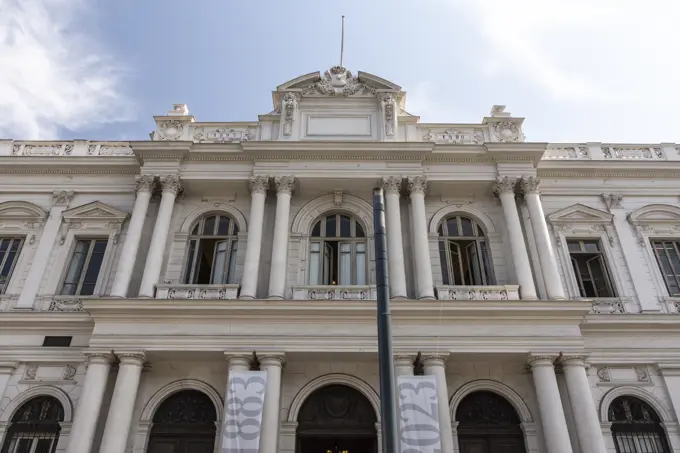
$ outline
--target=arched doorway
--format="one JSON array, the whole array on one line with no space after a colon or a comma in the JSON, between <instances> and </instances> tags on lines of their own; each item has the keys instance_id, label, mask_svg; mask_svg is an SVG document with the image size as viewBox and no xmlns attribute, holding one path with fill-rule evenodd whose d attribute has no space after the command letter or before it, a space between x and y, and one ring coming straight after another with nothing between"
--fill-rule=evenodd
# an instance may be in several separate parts
<instances>
[{"instance_id":1,"label":"arched doorway","mask_svg":"<svg viewBox=\"0 0 680 453\"><path fill-rule=\"evenodd\" d=\"M658 415L652 407L641 399L631 396L620 396L613 400L608 409L608 419L612 423L611 428L615 443L617 453L670 453L666 435Z\"/></svg>"},{"instance_id":2,"label":"arched doorway","mask_svg":"<svg viewBox=\"0 0 680 453\"><path fill-rule=\"evenodd\" d=\"M56 449L61 429L60 422L64 422L64 410L62 404L55 398L51 396L39 396L29 400L20 407L12 418L1 453L35 452L53 453Z\"/></svg>"},{"instance_id":3,"label":"arched doorway","mask_svg":"<svg viewBox=\"0 0 680 453\"><path fill-rule=\"evenodd\" d=\"M458 423L457 433L460 453L525 453L525 445L518 414L509 402L501 396L491 391L476 391L463 398L458 406L455 418Z\"/></svg>"},{"instance_id":4,"label":"arched doorway","mask_svg":"<svg viewBox=\"0 0 680 453\"><path fill-rule=\"evenodd\" d=\"M357 390L343 385L328 385L313 392L305 401L299 411L297 422L296 453L377 453L377 439L375 425L377 418L369 400Z\"/></svg>"},{"instance_id":5,"label":"arched doorway","mask_svg":"<svg viewBox=\"0 0 680 453\"><path fill-rule=\"evenodd\" d=\"M216 434L216 409L209 397L200 391L194 390L183 390L172 395L162 402L153 417L153 423L147 453L213 453Z\"/></svg>"}]
</instances>

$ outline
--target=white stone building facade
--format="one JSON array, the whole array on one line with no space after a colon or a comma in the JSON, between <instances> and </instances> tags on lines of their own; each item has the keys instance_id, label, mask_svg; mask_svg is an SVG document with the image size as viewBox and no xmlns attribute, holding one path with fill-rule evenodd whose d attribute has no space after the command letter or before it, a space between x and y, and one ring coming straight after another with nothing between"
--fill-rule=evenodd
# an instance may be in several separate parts
<instances>
[{"instance_id":1,"label":"white stone building facade","mask_svg":"<svg viewBox=\"0 0 680 453\"><path fill-rule=\"evenodd\" d=\"M680 144L553 144L525 141L521 119L496 106L479 124L425 124L407 111L406 94L398 85L370 74L334 67L324 73L310 73L281 85L272 93L274 109L251 123L197 123L184 104L157 118L149 141L118 142L0 140L0 452L202 453L220 450L225 391L229 370L261 369L268 374L260 453L381 452L371 191L379 184L385 190L395 361L398 375L431 374L438 380L442 453L575 453L680 452Z\"/></svg>"}]
</instances>

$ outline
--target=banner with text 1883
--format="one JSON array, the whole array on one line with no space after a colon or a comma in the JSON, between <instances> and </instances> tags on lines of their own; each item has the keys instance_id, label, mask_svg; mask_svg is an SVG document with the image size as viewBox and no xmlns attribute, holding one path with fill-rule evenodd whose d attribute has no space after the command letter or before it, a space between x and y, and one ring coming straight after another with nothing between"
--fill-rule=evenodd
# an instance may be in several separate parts
<instances>
[{"instance_id":1,"label":"banner with text 1883","mask_svg":"<svg viewBox=\"0 0 680 453\"><path fill-rule=\"evenodd\" d=\"M228 380L223 429L221 453L258 453L259 447L267 375L265 371L248 371L244 372L230 372Z\"/></svg>"},{"instance_id":2,"label":"banner with text 1883","mask_svg":"<svg viewBox=\"0 0 680 453\"><path fill-rule=\"evenodd\" d=\"M398 376L398 385L400 448L400 453L437 453L441 451L441 443L436 380L435 376Z\"/></svg>"}]
</instances>

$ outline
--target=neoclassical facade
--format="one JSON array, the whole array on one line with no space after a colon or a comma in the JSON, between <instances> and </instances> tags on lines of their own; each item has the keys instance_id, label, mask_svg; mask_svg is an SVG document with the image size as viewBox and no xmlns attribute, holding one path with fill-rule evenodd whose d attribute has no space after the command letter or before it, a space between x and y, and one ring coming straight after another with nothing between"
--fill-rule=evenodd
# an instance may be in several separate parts
<instances>
[{"instance_id":1,"label":"neoclassical facade","mask_svg":"<svg viewBox=\"0 0 680 453\"><path fill-rule=\"evenodd\" d=\"M648 453L680 451L680 145L668 143L643 145L594 143L552 144L527 141L522 131L523 120L497 106L478 124L425 124L407 110L406 94L398 85L374 75L334 67L323 73L309 73L281 85L272 93L273 109L252 122L198 123L184 104L157 118L149 140L124 142L0 140L0 453L204 453L220 451L228 373L258 369L267 373L259 453L381 453L376 329L376 284L371 192L376 185L384 188L396 371L397 375L433 375L437 384L442 453Z\"/></svg>"}]
</instances>

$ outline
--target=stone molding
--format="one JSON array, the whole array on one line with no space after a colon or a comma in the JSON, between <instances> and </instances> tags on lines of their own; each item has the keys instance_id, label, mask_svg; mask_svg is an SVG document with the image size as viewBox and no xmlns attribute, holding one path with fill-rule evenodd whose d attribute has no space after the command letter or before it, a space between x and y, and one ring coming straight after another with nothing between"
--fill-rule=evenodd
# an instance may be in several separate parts
<instances>
[{"instance_id":1,"label":"stone molding","mask_svg":"<svg viewBox=\"0 0 680 453\"><path fill-rule=\"evenodd\" d=\"M452 420L454 420L457 408L461 401L468 395L477 391L491 391L501 396L511 403L519 416L522 423L533 423L534 419L526 403L518 393L507 385L497 381L485 379L480 379L465 384L454 391L450 401L450 409Z\"/></svg>"},{"instance_id":2,"label":"stone molding","mask_svg":"<svg viewBox=\"0 0 680 453\"><path fill-rule=\"evenodd\" d=\"M123 352L115 351L115 355L117 356L119 360L121 365L129 365L138 366L142 367L146 359L146 355L144 351L125 351Z\"/></svg>"},{"instance_id":3,"label":"stone molding","mask_svg":"<svg viewBox=\"0 0 680 453\"><path fill-rule=\"evenodd\" d=\"M26 402L36 397L45 395L55 397L61 404L64 411L64 423L71 423L73 416L73 405L68 394L61 389L54 386L46 385L40 385L35 387L32 387L16 396L7 406L0 415L0 423L5 423L9 422L16 411Z\"/></svg>"},{"instance_id":4,"label":"stone molding","mask_svg":"<svg viewBox=\"0 0 680 453\"><path fill-rule=\"evenodd\" d=\"M239 229L239 233L246 233L248 228L247 221L245 217L241 211L231 204L220 201L212 201L203 203L187 215L179 230L175 235L180 234L190 234L192 226L203 217L211 213L220 214L226 214L232 218L237 224Z\"/></svg>"},{"instance_id":5,"label":"stone molding","mask_svg":"<svg viewBox=\"0 0 680 453\"><path fill-rule=\"evenodd\" d=\"M600 402L599 410L600 422L609 422L608 417L608 410L612 402L619 396L634 396L648 403L657 413L663 423L676 423L669 409L651 393L639 387L633 386L619 386L610 390L605 394Z\"/></svg>"},{"instance_id":6,"label":"stone molding","mask_svg":"<svg viewBox=\"0 0 680 453\"><path fill-rule=\"evenodd\" d=\"M489 216L482 211L472 206L460 204L450 204L439 209L432 217L429 223L429 233L434 234L438 236L438 229L441 222L446 218L452 215L462 214L473 219L483 226L484 231L487 236L496 234L497 232L495 225Z\"/></svg>"},{"instance_id":7,"label":"stone molding","mask_svg":"<svg viewBox=\"0 0 680 453\"><path fill-rule=\"evenodd\" d=\"M530 354L527 360L528 365L532 368L541 367L554 367L555 362L558 357L558 354L548 354L536 355Z\"/></svg>"},{"instance_id":8,"label":"stone molding","mask_svg":"<svg viewBox=\"0 0 680 453\"><path fill-rule=\"evenodd\" d=\"M303 237L309 237L314 222L324 213L338 209L335 205L335 197L332 193L314 199L308 202L299 209L291 223L291 233L300 235ZM363 227L368 238L373 238L372 206L366 201L353 195L343 194L343 200L341 210L346 211L361 220Z\"/></svg>"}]
</instances>

